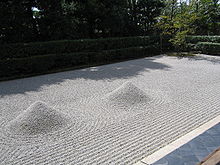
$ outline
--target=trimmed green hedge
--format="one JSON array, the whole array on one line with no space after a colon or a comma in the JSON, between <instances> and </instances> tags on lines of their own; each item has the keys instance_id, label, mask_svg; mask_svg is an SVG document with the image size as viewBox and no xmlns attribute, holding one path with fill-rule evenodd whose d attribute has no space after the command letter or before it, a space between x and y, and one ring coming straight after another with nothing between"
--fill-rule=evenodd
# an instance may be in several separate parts
<instances>
[{"instance_id":1,"label":"trimmed green hedge","mask_svg":"<svg viewBox=\"0 0 220 165\"><path fill-rule=\"evenodd\" d=\"M194 44L188 43L188 45L187 43L183 49L183 51L187 52L192 51L196 51L196 47L195 49L196 44Z\"/></svg>"},{"instance_id":2,"label":"trimmed green hedge","mask_svg":"<svg viewBox=\"0 0 220 165\"><path fill-rule=\"evenodd\" d=\"M26 75L31 75L50 72L62 69L73 68L77 68L85 66L90 66L100 64L104 64L127 59L138 58L152 55L160 53L159 44L149 46L145 47L133 47L121 49L107 50L99 52L86 52L74 53L56 54L52 54L39 56L35 56L23 58L19 58L0 60L0 76L2 80L5 77L15 77L13 76L20 77Z\"/></svg>"},{"instance_id":3,"label":"trimmed green hedge","mask_svg":"<svg viewBox=\"0 0 220 165\"><path fill-rule=\"evenodd\" d=\"M0 48L0 59L17 58L21 58L35 56L39 55L40 56L50 54L70 53L77 52L98 52L103 50L118 49L130 47L145 46L159 41L159 37L153 36L151 37L147 36L141 37L143 36L140 36L136 37L130 37L116 38L96 39L92 39L70 40L52 41L46 42L24 43L11 44L5 45L1 45Z\"/></svg>"},{"instance_id":4,"label":"trimmed green hedge","mask_svg":"<svg viewBox=\"0 0 220 165\"><path fill-rule=\"evenodd\" d=\"M186 39L187 44L188 43L195 44L199 42L209 42L220 43L220 36L187 36Z\"/></svg>"},{"instance_id":5,"label":"trimmed green hedge","mask_svg":"<svg viewBox=\"0 0 220 165\"><path fill-rule=\"evenodd\" d=\"M196 44L195 49L200 51L205 54L220 55L220 43L203 42L202 42L198 42L200 43Z\"/></svg>"}]
</instances>

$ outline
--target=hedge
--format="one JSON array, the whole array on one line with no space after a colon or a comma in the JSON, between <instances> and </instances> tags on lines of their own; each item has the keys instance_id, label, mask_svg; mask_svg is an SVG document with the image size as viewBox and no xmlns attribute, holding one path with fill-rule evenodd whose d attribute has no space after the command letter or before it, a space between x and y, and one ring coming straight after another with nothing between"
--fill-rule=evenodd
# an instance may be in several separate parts
<instances>
[{"instance_id":1,"label":"hedge","mask_svg":"<svg viewBox=\"0 0 220 165\"><path fill-rule=\"evenodd\" d=\"M52 54L39 56L35 56L23 58L16 58L12 59L0 60L0 76L2 80L6 77L19 77L27 75L30 75L46 73L54 71L59 70L70 68L77 68L85 66L91 66L99 64L104 64L127 59L138 58L152 55L160 53L159 49L159 45L155 44L150 46L144 47L132 47L121 49L107 50L99 52L88 52L72 53L56 54Z\"/></svg>"},{"instance_id":2,"label":"hedge","mask_svg":"<svg viewBox=\"0 0 220 165\"><path fill-rule=\"evenodd\" d=\"M182 50L186 52L195 51L196 51L196 47L195 49L196 44L187 43L183 49Z\"/></svg>"},{"instance_id":3,"label":"hedge","mask_svg":"<svg viewBox=\"0 0 220 165\"><path fill-rule=\"evenodd\" d=\"M186 42L188 43L195 44L199 42L207 42L220 43L220 36L186 36Z\"/></svg>"},{"instance_id":4,"label":"hedge","mask_svg":"<svg viewBox=\"0 0 220 165\"><path fill-rule=\"evenodd\" d=\"M202 42L198 42L200 43L196 44L195 48L197 49L195 50L198 50L205 54L220 55L220 43L203 42Z\"/></svg>"},{"instance_id":5,"label":"hedge","mask_svg":"<svg viewBox=\"0 0 220 165\"><path fill-rule=\"evenodd\" d=\"M24 43L11 44L5 45L1 45L0 48L0 59L17 58L21 58L35 56L39 55L40 56L50 54L70 53L77 52L98 52L103 50L118 49L130 47L145 46L156 42L159 41L159 38L155 36L150 36L152 37L147 36L141 37L143 36L140 36L136 37L130 37L116 38L96 39L92 39L70 40L52 41L46 42Z\"/></svg>"}]
</instances>

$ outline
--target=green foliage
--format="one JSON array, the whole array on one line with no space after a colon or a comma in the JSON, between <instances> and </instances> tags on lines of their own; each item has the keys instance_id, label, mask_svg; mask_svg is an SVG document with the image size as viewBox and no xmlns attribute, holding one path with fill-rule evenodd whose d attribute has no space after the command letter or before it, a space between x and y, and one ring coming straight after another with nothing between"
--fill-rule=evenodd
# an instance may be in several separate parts
<instances>
[{"instance_id":1,"label":"green foliage","mask_svg":"<svg viewBox=\"0 0 220 165\"><path fill-rule=\"evenodd\" d=\"M186 39L187 47L188 45L187 50L189 50L198 51L205 54L220 55L220 36L187 36Z\"/></svg>"},{"instance_id":2,"label":"green foliage","mask_svg":"<svg viewBox=\"0 0 220 165\"><path fill-rule=\"evenodd\" d=\"M156 22L155 17L159 15L163 5L162 0L140 0L136 1L132 0L22 0L16 1L6 0L0 2L0 15L2 19L0 21L0 43L12 43L21 42L40 41L61 40L65 39L68 40L86 38L95 38L118 37L144 35L149 34L153 29L153 24Z\"/></svg>"},{"instance_id":3,"label":"green foliage","mask_svg":"<svg viewBox=\"0 0 220 165\"><path fill-rule=\"evenodd\" d=\"M77 27L76 28L77 21L74 16L74 12L76 12L76 8L73 3L67 3L66 1L62 0L37 0L35 6L40 11L38 12L39 16L34 19L37 21L37 25L39 30L39 34L40 40L54 40L67 39L71 39L72 37L76 37L77 35L76 31Z\"/></svg>"},{"instance_id":4,"label":"green foliage","mask_svg":"<svg viewBox=\"0 0 220 165\"><path fill-rule=\"evenodd\" d=\"M185 39L187 35L202 34L207 34L205 35L214 34L220 34L220 22L219 24L220 16L220 5L219 0L202 0L192 1L188 4L184 1L170 0L165 1L166 6L163 11L163 14L158 18L158 22L156 28L160 30L163 35L169 35L171 39L169 41L173 44L177 51L185 50L188 45L186 45Z\"/></svg>"},{"instance_id":5,"label":"green foliage","mask_svg":"<svg viewBox=\"0 0 220 165\"><path fill-rule=\"evenodd\" d=\"M186 29L185 31L181 31L176 33L176 35L174 35L174 37L169 40L174 46L176 51L180 51L184 49L185 49L186 45L185 40L185 38L188 33L188 32Z\"/></svg>"},{"instance_id":6,"label":"green foliage","mask_svg":"<svg viewBox=\"0 0 220 165\"><path fill-rule=\"evenodd\" d=\"M197 6L196 11L197 12L200 19L197 23L196 32L196 34L207 35L219 35L220 33L220 21L219 23L220 17L220 1L218 0L201 0L196 4L195 5Z\"/></svg>"},{"instance_id":7,"label":"green foliage","mask_svg":"<svg viewBox=\"0 0 220 165\"><path fill-rule=\"evenodd\" d=\"M19 1L18 0L12 1L10 0L0 1L0 18L1 16L0 23L0 43L2 42L6 43L11 42L25 42L29 41L34 37L36 36L36 25L33 18L32 8L33 4L33 1L27 1L23 0Z\"/></svg>"},{"instance_id":8,"label":"green foliage","mask_svg":"<svg viewBox=\"0 0 220 165\"><path fill-rule=\"evenodd\" d=\"M196 44L195 48L197 49L195 50L198 50L205 54L218 55L220 55L220 43L203 42L198 42L200 43Z\"/></svg>"},{"instance_id":9,"label":"green foliage","mask_svg":"<svg viewBox=\"0 0 220 165\"><path fill-rule=\"evenodd\" d=\"M161 0L150 0L152 1L140 0L136 1L132 0L83 0L85 1L78 0L74 0L77 4L77 11L76 15L81 19L79 20L84 20L84 22L80 22L81 28L82 26L86 33L88 33L89 37L92 38L99 36L106 37L112 36L139 35L143 32L148 33L155 21L155 17L159 15L163 4Z\"/></svg>"},{"instance_id":10,"label":"green foliage","mask_svg":"<svg viewBox=\"0 0 220 165\"><path fill-rule=\"evenodd\" d=\"M106 50L99 52L86 52L74 53L56 54L52 54L39 56L35 56L23 58L0 60L0 77L4 78L7 77L18 77L22 76L46 73L58 70L66 69L71 68L77 68L85 66L94 66L92 65L111 63L115 61L125 60L127 59L138 58L142 57L149 56L159 53L159 49L157 44L152 44L145 47L132 47L121 49Z\"/></svg>"},{"instance_id":11,"label":"green foliage","mask_svg":"<svg viewBox=\"0 0 220 165\"><path fill-rule=\"evenodd\" d=\"M183 0L98 0L15 0L6 0L0 2L0 43L9 43L24 42L39 41L62 40L68 40L86 38L95 38L118 37L145 35L162 33L164 35L170 35L171 41L177 49L178 47L183 44L184 35L220 35L220 4L219 0L192 0L187 3Z\"/></svg>"},{"instance_id":12,"label":"green foliage","mask_svg":"<svg viewBox=\"0 0 220 165\"><path fill-rule=\"evenodd\" d=\"M140 0L138 1L137 2L137 9L138 9L137 13L138 13L137 17L139 25L144 31L144 32L148 32L148 31L152 30L154 24L157 22L156 17L160 15L162 8L163 10L164 4L162 1L158 0L150 0L152 1L146 0Z\"/></svg>"},{"instance_id":13,"label":"green foliage","mask_svg":"<svg viewBox=\"0 0 220 165\"><path fill-rule=\"evenodd\" d=\"M141 37L128 37L116 38L96 39L74 40L67 40L55 41L45 42L23 43L13 44L1 45L0 48L0 59L15 58L20 58L40 55L55 54L63 53L82 52L86 51L89 52L97 52L103 50L116 49L130 47L143 46L143 47L148 45L152 43L158 42L159 38L155 36L150 36L152 37L147 36L143 37L139 36Z\"/></svg>"},{"instance_id":14,"label":"green foliage","mask_svg":"<svg viewBox=\"0 0 220 165\"><path fill-rule=\"evenodd\" d=\"M209 42L220 43L220 36L186 36L186 42L189 43L195 44L199 42Z\"/></svg>"}]
</instances>

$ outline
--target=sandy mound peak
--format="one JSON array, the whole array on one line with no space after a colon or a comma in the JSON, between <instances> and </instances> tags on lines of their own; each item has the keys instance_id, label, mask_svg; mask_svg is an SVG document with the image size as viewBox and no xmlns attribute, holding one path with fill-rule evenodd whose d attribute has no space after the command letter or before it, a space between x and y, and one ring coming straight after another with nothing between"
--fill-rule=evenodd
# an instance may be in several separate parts
<instances>
[{"instance_id":1,"label":"sandy mound peak","mask_svg":"<svg viewBox=\"0 0 220 165\"><path fill-rule=\"evenodd\" d=\"M107 94L105 98L109 101L111 102L124 104L128 105L135 104L142 102L149 102L151 100L150 97L147 96L145 92L140 89L130 82L126 82L118 88L111 92L112 93Z\"/></svg>"},{"instance_id":2,"label":"sandy mound peak","mask_svg":"<svg viewBox=\"0 0 220 165\"><path fill-rule=\"evenodd\" d=\"M18 116L7 125L8 129L13 133L20 134L28 135L43 134L53 131L54 131L67 125L69 121L68 117L62 113L48 106L46 103L38 101L33 104L21 114Z\"/></svg>"}]
</instances>

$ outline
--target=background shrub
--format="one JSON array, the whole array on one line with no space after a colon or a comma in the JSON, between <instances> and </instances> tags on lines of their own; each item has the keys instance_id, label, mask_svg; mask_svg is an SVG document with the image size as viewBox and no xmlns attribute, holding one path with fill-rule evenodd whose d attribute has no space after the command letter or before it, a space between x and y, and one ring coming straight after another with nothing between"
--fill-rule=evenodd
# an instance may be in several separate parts
<instances>
[{"instance_id":1,"label":"background shrub","mask_svg":"<svg viewBox=\"0 0 220 165\"><path fill-rule=\"evenodd\" d=\"M35 56L20 58L15 58L0 60L0 79L7 77L22 77L22 76L38 74L46 73L58 70L61 70L69 68L77 68L87 66L110 63L123 60L137 58L154 55L160 53L159 44L152 44L147 46L131 47L127 48L119 49L104 50L99 52L82 52L51 54Z\"/></svg>"},{"instance_id":2,"label":"background shrub","mask_svg":"<svg viewBox=\"0 0 220 165\"><path fill-rule=\"evenodd\" d=\"M195 44L199 42L207 42L220 43L220 36L186 36L186 42L188 43Z\"/></svg>"},{"instance_id":3,"label":"background shrub","mask_svg":"<svg viewBox=\"0 0 220 165\"><path fill-rule=\"evenodd\" d=\"M220 41L220 36L187 36L186 39L186 49L183 51L195 51L200 52L206 54L220 55L220 51L219 47Z\"/></svg>"},{"instance_id":4,"label":"background shrub","mask_svg":"<svg viewBox=\"0 0 220 165\"><path fill-rule=\"evenodd\" d=\"M122 48L133 47L142 46L146 46L148 45L159 41L159 38L155 36L150 36L152 37L147 36L141 37L143 36L139 36L135 37L114 38L96 39L91 39L73 40L69 40L53 41L45 42L25 43L9 44L0 46L0 59L17 58L21 58L34 56L41 55L39 56L50 54L70 53L77 52L98 52L104 50L117 49Z\"/></svg>"},{"instance_id":5,"label":"background shrub","mask_svg":"<svg viewBox=\"0 0 220 165\"><path fill-rule=\"evenodd\" d=\"M220 55L220 43L203 42L202 42L198 42L200 43L196 44L195 48L196 50L200 50L202 52L200 53L209 54L216 55Z\"/></svg>"}]
</instances>

